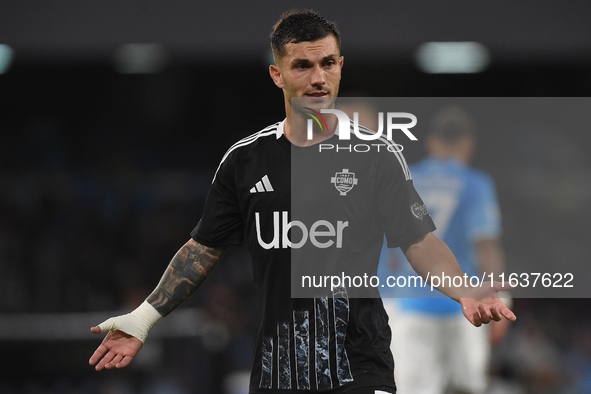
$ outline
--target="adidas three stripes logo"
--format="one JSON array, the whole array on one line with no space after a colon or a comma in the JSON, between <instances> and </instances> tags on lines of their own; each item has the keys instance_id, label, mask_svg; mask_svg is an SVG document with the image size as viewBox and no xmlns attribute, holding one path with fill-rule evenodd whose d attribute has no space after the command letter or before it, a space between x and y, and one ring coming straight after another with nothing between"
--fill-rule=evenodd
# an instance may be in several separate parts
<instances>
[{"instance_id":1,"label":"adidas three stripes logo","mask_svg":"<svg viewBox=\"0 0 591 394\"><path fill-rule=\"evenodd\" d=\"M250 189L250 193L265 192L270 192L274 191L274 190L271 184L267 175L266 175L260 180L262 181L258 181L254 187Z\"/></svg>"}]
</instances>

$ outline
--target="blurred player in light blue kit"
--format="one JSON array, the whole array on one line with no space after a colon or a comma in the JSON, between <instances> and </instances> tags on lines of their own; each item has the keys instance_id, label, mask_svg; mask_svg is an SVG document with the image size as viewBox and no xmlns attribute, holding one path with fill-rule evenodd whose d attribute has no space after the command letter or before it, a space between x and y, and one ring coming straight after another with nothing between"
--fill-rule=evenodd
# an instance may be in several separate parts
<instances>
[{"instance_id":1,"label":"blurred player in light blue kit","mask_svg":"<svg viewBox=\"0 0 591 394\"><path fill-rule=\"evenodd\" d=\"M503 252L499 242L501 228L499 208L493 180L487 174L468 165L475 150L475 141L472 122L464 110L458 107L447 107L436 114L426 142L428 157L410 167L415 188L421 195L437 227L435 234L447 244L455 255L463 271L469 276L481 276L483 272L499 275L504 269ZM487 385L487 373L491 342L498 340L506 330L506 322L496 322L490 327L475 327L465 321L457 303L426 286L425 288L381 288L393 333L392 349L396 363L395 375L400 394L483 393ZM414 275L410 265L401 252L384 248L380 265L380 283L385 283L388 276Z\"/></svg>"}]
</instances>

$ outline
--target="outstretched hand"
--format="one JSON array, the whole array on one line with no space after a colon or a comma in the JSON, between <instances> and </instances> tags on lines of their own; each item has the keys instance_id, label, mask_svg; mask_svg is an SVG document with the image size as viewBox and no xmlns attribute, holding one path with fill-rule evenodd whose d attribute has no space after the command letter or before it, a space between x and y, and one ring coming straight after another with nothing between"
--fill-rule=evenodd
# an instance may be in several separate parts
<instances>
[{"instance_id":1,"label":"outstretched hand","mask_svg":"<svg viewBox=\"0 0 591 394\"><path fill-rule=\"evenodd\" d=\"M498 295L498 291L505 290L510 290L510 286L496 282L490 283L483 283L482 287L472 289L468 292L467 297L459 299L462 309L464 315L474 326L478 327L491 321L499 321L505 318L510 321L516 321L516 316L502 301Z\"/></svg>"},{"instance_id":2,"label":"outstretched hand","mask_svg":"<svg viewBox=\"0 0 591 394\"><path fill-rule=\"evenodd\" d=\"M144 344L139 339L120 330L109 331L105 338L89 360L90 365L96 365L95 369L99 371L103 369L122 368L127 366L141 349ZM90 328L92 333L99 334L104 331L98 326Z\"/></svg>"}]
</instances>

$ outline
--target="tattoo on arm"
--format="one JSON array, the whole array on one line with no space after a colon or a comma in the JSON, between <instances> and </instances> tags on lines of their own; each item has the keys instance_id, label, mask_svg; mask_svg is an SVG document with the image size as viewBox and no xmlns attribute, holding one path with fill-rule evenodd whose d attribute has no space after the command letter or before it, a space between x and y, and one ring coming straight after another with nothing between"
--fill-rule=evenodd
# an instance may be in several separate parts
<instances>
[{"instance_id":1,"label":"tattoo on arm","mask_svg":"<svg viewBox=\"0 0 591 394\"><path fill-rule=\"evenodd\" d=\"M194 240L190 240L178 251L171 261L159 283L147 300L161 315L166 316L194 293L201 285L212 271L214 266L221 258L228 247L208 247L198 243Z\"/></svg>"}]
</instances>

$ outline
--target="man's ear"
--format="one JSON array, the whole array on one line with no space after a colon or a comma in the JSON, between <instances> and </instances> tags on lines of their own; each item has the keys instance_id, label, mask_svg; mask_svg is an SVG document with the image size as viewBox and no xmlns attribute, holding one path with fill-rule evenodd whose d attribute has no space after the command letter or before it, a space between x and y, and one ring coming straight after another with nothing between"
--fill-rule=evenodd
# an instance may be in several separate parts
<instances>
[{"instance_id":1,"label":"man's ear","mask_svg":"<svg viewBox=\"0 0 591 394\"><path fill-rule=\"evenodd\" d=\"M282 89L285 87L282 76L281 68L276 65L270 65L269 70L271 77L276 85L277 86Z\"/></svg>"}]
</instances>

